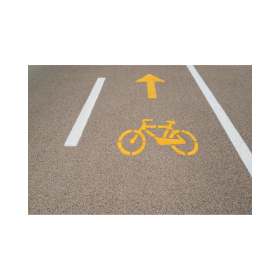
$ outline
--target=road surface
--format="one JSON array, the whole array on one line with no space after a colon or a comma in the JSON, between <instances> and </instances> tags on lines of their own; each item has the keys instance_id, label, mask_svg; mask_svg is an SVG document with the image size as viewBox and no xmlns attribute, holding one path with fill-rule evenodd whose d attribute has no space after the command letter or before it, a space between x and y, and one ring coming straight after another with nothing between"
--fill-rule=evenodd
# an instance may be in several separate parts
<instances>
[{"instance_id":1,"label":"road surface","mask_svg":"<svg viewBox=\"0 0 280 280\"><path fill-rule=\"evenodd\" d=\"M248 150L245 157L250 158L252 151L252 66L193 66L215 98L242 141L234 144L188 67L184 65L178 66L28 66L29 114L29 140L28 144L29 166L28 214L142 214L252 214L252 177L248 166L238 149ZM136 137L134 144L129 141Z\"/></svg>"}]
</instances>

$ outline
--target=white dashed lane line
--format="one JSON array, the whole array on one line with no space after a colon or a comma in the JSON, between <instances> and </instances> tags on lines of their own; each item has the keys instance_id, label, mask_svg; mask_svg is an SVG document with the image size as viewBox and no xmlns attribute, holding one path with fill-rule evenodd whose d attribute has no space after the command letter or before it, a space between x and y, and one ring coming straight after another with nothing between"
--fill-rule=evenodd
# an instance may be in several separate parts
<instances>
[{"instance_id":1,"label":"white dashed lane line","mask_svg":"<svg viewBox=\"0 0 280 280\"><path fill-rule=\"evenodd\" d=\"M65 146L75 146L77 145L85 127L89 117L90 117L93 108L101 90L104 82L106 78L98 78L86 102L75 123L64 145Z\"/></svg>"}]
</instances>

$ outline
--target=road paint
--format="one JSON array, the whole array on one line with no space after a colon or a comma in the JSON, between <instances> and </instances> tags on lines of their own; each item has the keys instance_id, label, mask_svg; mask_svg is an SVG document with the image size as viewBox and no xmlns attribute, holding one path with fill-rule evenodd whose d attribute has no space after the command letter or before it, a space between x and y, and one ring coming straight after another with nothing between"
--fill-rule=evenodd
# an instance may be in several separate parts
<instances>
[{"instance_id":1,"label":"road paint","mask_svg":"<svg viewBox=\"0 0 280 280\"><path fill-rule=\"evenodd\" d=\"M126 155L130 155L130 153L130 152L124 149L122 145L122 141L123 137L127 134L132 133L132 130L128 130L124 132L120 135L120 136L118 140L118 146L121 152ZM146 139L144 135L140 132L136 130L133 130L134 134L135 132L138 137L138 133L140 135L142 139L142 143L141 147L137 150L133 152L132 153L131 155L135 155L140 153L145 147L146 143ZM135 136L130 142L132 143L133 139L135 138L136 141L136 138ZM135 142L135 141L133 142L134 144Z\"/></svg>"},{"instance_id":2,"label":"road paint","mask_svg":"<svg viewBox=\"0 0 280 280\"><path fill-rule=\"evenodd\" d=\"M104 82L106 78L98 78L89 96L72 129L64 145L65 146L75 146L77 145L85 127L89 117L90 117L93 108L101 90Z\"/></svg>"},{"instance_id":3,"label":"road paint","mask_svg":"<svg viewBox=\"0 0 280 280\"><path fill-rule=\"evenodd\" d=\"M187 65L188 68L208 102L212 108L231 141L240 157L248 170L252 177L252 154L246 144L243 140L238 132L216 99L195 68L191 65Z\"/></svg>"},{"instance_id":4,"label":"road paint","mask_svg":"<svg viewBox=\"0 0 280 280\"><path fill-rule=\"evenodd\" d=\"M137 82L146 82L147 84L147 86L148 98L153 99L153 98L157 98L155 83L156 82L165 82L165 81L154 76L150 74L149 74L136 81Z\"/></svg>"},{"instance_id":5,"label":"road paint","mask_svg":"<svg viewBox=\"0 0 280 280\"><path fill-rule=\"evenodd\" d=\"M146 140L145 135L141 132L143 131L155 139L159 145L170 145L174 151L180 154L185 156L187 154L184 152L179 150L175 145L179 145L186 144L186 142L179 134L181 130L173 130L172 125L176 123L175 121L166 121L169 125L147 125L146 122L149 121L153 121L153 119L142 119L142 125L139 130L128 130L122 133L119 138L117 144L119 149L123 154L128 155L136 155L144 150L146 144ZM131 152L124 149L122 143L123 137L130 133L136 133L130 140L130 144L134 144L139 135L141 136L142 140L142 145L138 150ZM196 139L189 131L182 130L181 132L191 137L194 142L194 147L192 151L188 152L188 156L195 154L198 149L198 144ZM150 128L165 128L165 130L162 137L158 137L147 129ZM168 139L167 136L170 130L172 131ZM177 135L177 139L172 138Z\"/></svg>"}]
</instances>

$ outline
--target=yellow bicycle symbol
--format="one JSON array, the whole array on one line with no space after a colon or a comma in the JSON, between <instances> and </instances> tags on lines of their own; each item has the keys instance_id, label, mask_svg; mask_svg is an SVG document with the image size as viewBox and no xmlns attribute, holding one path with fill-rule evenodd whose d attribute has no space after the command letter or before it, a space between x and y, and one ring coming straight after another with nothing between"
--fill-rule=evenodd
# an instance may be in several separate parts
<instances>
[{"instance_id":1,"label":"yellow bicycle symbol","mask_svg":"<svg viewBox=\"0 0 280 280\"><path fill-rule=\"evenodd\" d=\"M166 129L162 137L158 137L146 128L156 128L156 125L147 125L146 122L149 121L153 121L153 119L142 119L142 125L139 130L127 130L121 134L118 140L118 147L123 154L128 155L136 155L142 152L146 144L146 140L145 135L140 131L144 131L156 140L159 145L171 145L174 151L180 154L185 156L186 153L178 149L175 145L185 144L186 142L179 134L180 130L173 130L172 125L175 124L175 121L166 121L169 125L158 125L158 128L164 128ZM136 134L131 139L129 143L134 144L139 135L142 139L142 145L138 150L131 152L124 149L122 143L123 137L130 133ZM194 142L194 146L193 150L187 153L188 156L195 154L198 149L198 144L196 139L189 131L181 130L181 132L190 136ZM167 137L170 129L172 131L168 139ZM177 138L173 139L176 134Z\"/></svg>"}]
</instances>

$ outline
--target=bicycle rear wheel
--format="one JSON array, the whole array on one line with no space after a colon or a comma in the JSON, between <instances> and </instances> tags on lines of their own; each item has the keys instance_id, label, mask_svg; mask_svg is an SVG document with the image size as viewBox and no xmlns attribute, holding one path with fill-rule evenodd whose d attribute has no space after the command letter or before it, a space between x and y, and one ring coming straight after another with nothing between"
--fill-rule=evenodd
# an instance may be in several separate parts
<instances>
[{"instance_id":1,"label":"bicycle rear wheel","mask_svg":"<svg viewBox=\"0 0 280 280\"><path fill-rule=\"evenodd\" d=\"M146 139L144 135L139 131L135 130L128 130L124 132L120 135L120 136L118 140L118 147L121 152L126 155L136 155L142 152L145 147L146 143ZM127 150L123 148L122 141L124 136L128 134L132 132L131 139L133 138L135 134L137 134L141 137L142 141L142 144L140 148L135 151L127 151Z\"/></svg>"}]
</instances>

